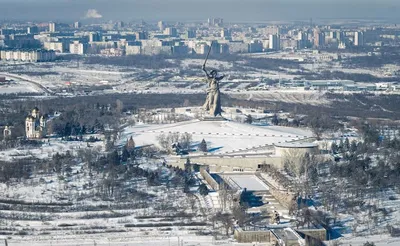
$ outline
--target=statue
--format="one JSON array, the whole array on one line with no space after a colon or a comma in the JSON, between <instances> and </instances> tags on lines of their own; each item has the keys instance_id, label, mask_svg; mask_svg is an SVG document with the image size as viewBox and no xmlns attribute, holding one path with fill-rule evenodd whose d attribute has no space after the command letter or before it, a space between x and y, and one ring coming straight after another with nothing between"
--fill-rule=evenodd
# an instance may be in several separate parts
<instances>
[{"instance_id":1,"label":"statue","mask_svg":"<svg viewBox=\"0 0 400 246\"><path fill-rule=\"evenodd\" d=\"M206 73L206 77L208 85L207 91L207 95L205 103L202 107L207 111L209 111L210 115L216 116L221 115L222 112L220 94L219 85L219 81L221 81L222 80L224 76L218 76L218 72L216 70L212 70L209 74L203 65L202 70Z\"/></svg>"},{"instance_id":2,"label":"statue","mask_svg":"<svg viewBox=\"0 0 400 246\"><path fill-rule=\"evenodd\" d=\"M218 74L217 70L211 70L210 73L206 70L205 66L211 49L211 46L207 56L207 57L202 67L202 69L205 73L206 75L206 79L208 84L206 101L205 102L203 106L203 108L207 111L209 111L210 115L214 116L215 117L219 115L220 117L222 112L221 104L221 100L219 86L219 82L224 78L223 74L222 76L218 76Z\"/></svg>"}]
</instances>

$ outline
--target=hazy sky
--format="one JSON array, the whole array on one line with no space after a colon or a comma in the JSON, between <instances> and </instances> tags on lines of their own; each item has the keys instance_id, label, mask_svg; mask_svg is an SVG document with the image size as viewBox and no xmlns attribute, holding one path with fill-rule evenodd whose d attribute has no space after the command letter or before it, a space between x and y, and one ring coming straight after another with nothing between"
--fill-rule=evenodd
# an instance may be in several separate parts
<instances>
[{"instance_id":1,"label":"hazy sky","mask_svg":"<svg viewBox=\"0 0 400 246\"><path fill-rule=\"evenodd\" d=\"M0 0L0 19L15 19L49 21L70 21L82 19L88 9L96 9L107 20L125 20L125 21L142 19L150 21L162 20L171 21L204 20L210 17L223 17L226 22L245 21L281 20L318 19L360 18L399 19L400 0L201 0L86 0Z\"/></svg>"}]
</instances>

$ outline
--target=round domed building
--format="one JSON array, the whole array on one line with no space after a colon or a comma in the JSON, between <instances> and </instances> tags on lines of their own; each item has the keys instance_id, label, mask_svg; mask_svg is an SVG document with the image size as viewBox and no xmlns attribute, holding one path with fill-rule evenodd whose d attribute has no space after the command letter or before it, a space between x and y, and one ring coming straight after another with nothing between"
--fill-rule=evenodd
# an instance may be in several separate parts
<instances>
[{"instance_id":1,"label":"round domed building","mask_svg":"<svg viewBox=\"0 0 400 246\"><path fill-rule=\"evenodd\" d=\"M283 143L277 143L273 146L275 146L275 155L278 156L284 156L288 154L290 152L295 152L303 155L307 153L312 154L317 154L318 150L318 145L314 143L298 142L287 142Z\"/></svg>"},{"instance_id":2,"label":"round domed building","mask_svg":"<svg viewBox=\"0 0 400 246\"><path fill-rule=\"evenodd\" d=\"M314 155L318 154L318 145L313 143L299 142L293 142L289 143L279 143L275 144L275 155L281 158L281 168L289 166L292 171L300 170L300 167L304 161L307 154Z\"/></svg>"}]
</instances>

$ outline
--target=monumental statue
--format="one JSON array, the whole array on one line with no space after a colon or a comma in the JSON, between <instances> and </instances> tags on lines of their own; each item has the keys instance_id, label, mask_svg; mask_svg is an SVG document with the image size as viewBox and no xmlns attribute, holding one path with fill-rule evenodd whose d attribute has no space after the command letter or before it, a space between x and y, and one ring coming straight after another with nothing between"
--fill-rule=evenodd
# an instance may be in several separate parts
<instances>
[{"instance_id":1,"label":"monumental statue","mask_svg":"<svg viewBox=\"0 0 400 246\"><path fill-rule=\"evenodd\" d=\"M215 117L217 116L221 116L222 111L221 104L221 97L219 87L219 83L224 77L223 75L219 77L217 70L211 70L209 73L206 69L206 64L211 48L212 44L211 44L207 57L201 69L205 72L206 76L206 80L208 85L207 91L207 95L206 100L204 105L204 109L210 113L210 115Z\"/></svg>"}]
</instances>

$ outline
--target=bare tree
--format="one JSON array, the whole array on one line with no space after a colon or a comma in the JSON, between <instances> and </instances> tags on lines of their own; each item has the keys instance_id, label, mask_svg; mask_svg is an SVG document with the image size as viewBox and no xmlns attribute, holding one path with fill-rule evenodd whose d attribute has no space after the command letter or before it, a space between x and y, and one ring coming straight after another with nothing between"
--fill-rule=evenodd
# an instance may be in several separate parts
<instances>
[{"instance_id":1,"label":"bare tree","mask_svg":"<svg viewBox=\"0 0 400 246\"><path fill-rule=\"evenodd\" d=\"M216 221L221 223L225 230L226 236L229 236L229 231L232 229L233 225L233 220L232 215L228 213L223 213L219 212L215 215L215 219Z\"/></svg>"},{"instance_id":2,"label":"bare tree","mask_svg":"<svg viewBox=\"0 0 400 246\"><path fill-rule=\"evenodd\" d=\"M247 217L246 211L245 213L246 208L241 206L238 204L234 206L233 205L232 213L234 218L237 222L239 226L243 226L245 224Z\"/></svg>"},{"instance_id":3,"label":"bare tree","mask_svg":"<svg viewBox=\"0 0 400 246\"><path fill-rule=\"evenodd\" d=\"M156 137L159 143L162 148L163 149L169 153L172 153L173 149L172 150L172 145L178 143L183 149L187 149L190 147L192 140L192 135L188 133L179 134L178 132L172 132L174 133L170 133L166 134L162 133Z\"/></svg>"},{"instance_id":4,"label":"bare tree","mask_svg":"<svg viewBox=\"0 0 400 246\"><path fill-rule=\"evenodd\" d=\"M300 177L303 173L304 175L305 168L304 164L305 164L304 158L305 154L304 152L294 149L289 149L284 151L283 155L284 161L284 167L286 171L290 174L295 177Z\"/></svg>"},{"instance_id":5,"label":"bare tree","mask_svg":"<svg viewBox=\"0 0 400 246\"><path fill-rule=\"evenodd\" d=\"M189 149L191 145L192 141L192 135L190 133L186 133L186 132L182 134L181 134L179 142L182 148L185 149Z\"/></svg>"},{"instance_id":6,"label":"bare tree","mask_svg":"<svg viewBox=\"0 0 400 246\"><path fill-rule=\"evenodd\" d=\"M86 166L86 171L87 169L90 176L92 172L92 162L97 160L99 153L96 149L92 149L88 148L89 149L80 149L78 152L78 157L79 157L85 162Z\"/></svg>"},{"instance_id":7,"label":"bare tree","mask_svg":"<svg viewBox=\"0 0 400 246\"><path fill-rule=\"evenodd\" d=\"M117 99L116 102L116 111L120 114L123 112L124 106L123 102L121 100Z\"/></svg>"},{"instance_id":8,"label":"bare tree","mask_svg":"<svg viewBox=\"0 0 400 246\"><path fill-rule=\"evenodd\" d=\"M167 138L167 135L163 133L161 133L161 134L157 136L157 140L160 145L164 150L168 150L170 147L170 145Z\"/></svg>"},{"instance_id":9,"label":"bare tree","mask_svg":"<svg viewBox=\"0 0 400 246\"><path fill-rule=\"evenodd\" d=\"M192 211L195 213L197 212L196 210L197 198L193 195L189 195L191 196L188 196L190 206Z\"/></svg>"}]
</instances>

